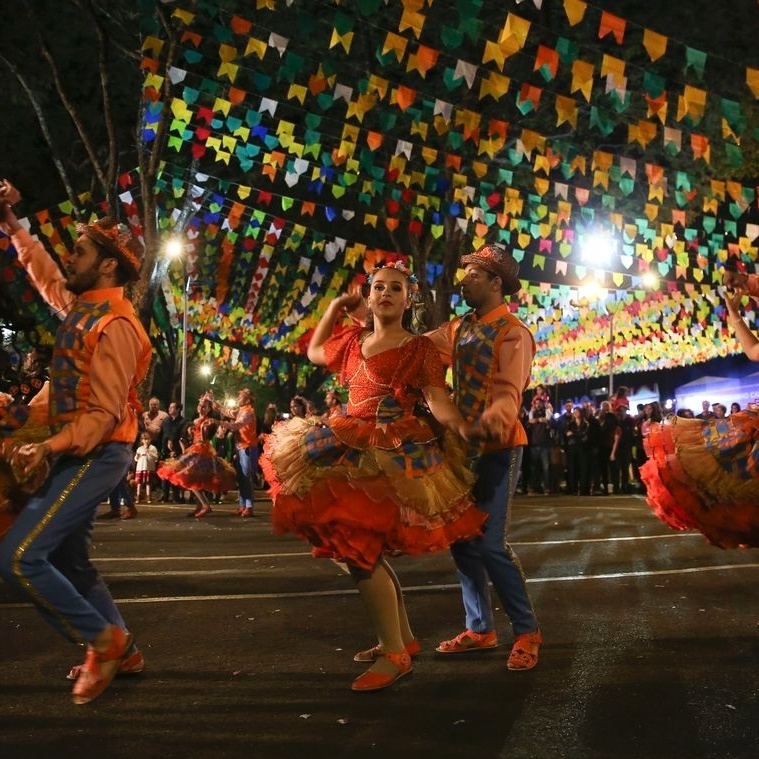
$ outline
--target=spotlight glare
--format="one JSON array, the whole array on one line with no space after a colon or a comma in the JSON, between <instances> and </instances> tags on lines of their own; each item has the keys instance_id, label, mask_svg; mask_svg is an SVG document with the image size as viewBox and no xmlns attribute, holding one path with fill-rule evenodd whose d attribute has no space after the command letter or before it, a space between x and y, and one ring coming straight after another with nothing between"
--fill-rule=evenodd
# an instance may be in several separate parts
<instances>
[{"instance_id":1,"label":"spotlight glare","mask_svg":"<svg viewBox=\"0 0 759 759\"><path fill-rule=\"evenodd\" d=\"M176 259L181 257L185 249L185 243L180 237L171 237L167 239L164 247L165 253L169 258Z\"/></svg>"}]
</instances>

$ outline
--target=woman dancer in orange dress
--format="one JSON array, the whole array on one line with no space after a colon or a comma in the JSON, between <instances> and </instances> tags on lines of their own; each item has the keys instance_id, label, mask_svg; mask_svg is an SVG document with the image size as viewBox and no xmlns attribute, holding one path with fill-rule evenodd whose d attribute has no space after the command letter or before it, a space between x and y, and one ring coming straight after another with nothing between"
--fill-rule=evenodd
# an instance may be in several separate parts
<instances>
[{"instance_id":1,"label":"woman dancer in orange dress","mask_svg":"<svg viewBox=\"0 0 759 759\"><path fill-rule=\"evenodd\" d=\"M268 441L262 463L273 498L272 522L279 533L291 532L311 542L318 556L329 556L346 563L356 583L379 641L377 645L355 655L355 660L375 663L351 685L359 693L385 688L412 671L411 657L421 649L411 630L398 580L384 556L388 553L422 554L447 548L453 541L477 536L487 515L475 507L468 493L473 479L466 468L459 437L487 436L490 431L465 423L446 393L442 364L431 340L408 331L416 279L401 262L372 270L366 302L371 317L369 326L335 329L344 312L359 312L363 302L360 291L339 296L328 306L311 339L307 356L314 363L335 371L349 390L347 414L323 421L314 417L277 423ZM443 448L426 420L413 412L424 401L437 422L448 430Z\"/></svg>"},{"instance_id":2,"label":"woman dancer in orange dress","mask_svg":"<svg viewBox=\"0 0 759 759\"><path fill-rule=\"evenodd\" d=\"M673 417L661 423L652 423L644 443L649 458L640 471L647 488L647 501L661 519L675 530L696 529L703 533L710 542L723 548L744 547L759 547L759 406L750 403L745 410L731 413L729 417L705 419ZM732 288L725 294L728 318L745 353L753 361L759 361L759 341L739 313L743 295L748 293L746 278L729 273L725 277L725 284Z\"/></svg>"},{"instance_id":3,"label":"woman dancer in orange dress","mask_svg":"<svg viewBox=\"0 0 759 759\"><path fill-rule=\"evenodd\" d=\"M218 421L211 416L212 400L204 397L198 403L198 415L193 424L193 442L179 458L164 460L157 469L157 476L182 489L190 490L196 497L198 505L194 512L187 515L200 519L213 510L205 492L218 494L234 489L236 485L236 475L234 467L218 455L211 441L217 429Z\"/></svg>"}]
</instances>

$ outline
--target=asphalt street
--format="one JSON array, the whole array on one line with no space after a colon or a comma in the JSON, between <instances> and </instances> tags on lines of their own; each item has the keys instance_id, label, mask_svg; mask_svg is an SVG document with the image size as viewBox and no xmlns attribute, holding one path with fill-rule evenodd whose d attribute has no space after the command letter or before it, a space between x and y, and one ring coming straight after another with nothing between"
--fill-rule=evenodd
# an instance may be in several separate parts
<instances>
[{"instance_id":1,"label":"asphalt street","mask_svg":"<svg viewBox=\"0 0 759 759\"><path fill-rule=\"evenodd\" d=\"M401 557L391 560L405 588L410 615L423 646L412 676L383 692L356 695L349 687L364 665L353 663L353 653L374 643L361 603L343 569L329 560L311 558L307 545L271 534L269 502L260 494L256 519L236 518L233 503L223 504L202 521L186 517L187 506L143 506L134 521L97 522L92 553L147 658L144 673L117 679L101 698L85 706L72 705L65 673L83 654L49 629L36 612L0 583L0 755L5 759L198 757L272 759L459 757L526 759L754 759L759 754L759 555L753 550L725 551L708 545L699 534L672 532L653 516L641 497L516 497L510 539L524 566L545 639L538 666L530 672L509 672L505 666L512 635L502 613L499 621L500 646L493 652L455 656L436 655L436 643L461 631L463 615L453 564L447 552L420 558Z\"/></svg>"}]
</instances>

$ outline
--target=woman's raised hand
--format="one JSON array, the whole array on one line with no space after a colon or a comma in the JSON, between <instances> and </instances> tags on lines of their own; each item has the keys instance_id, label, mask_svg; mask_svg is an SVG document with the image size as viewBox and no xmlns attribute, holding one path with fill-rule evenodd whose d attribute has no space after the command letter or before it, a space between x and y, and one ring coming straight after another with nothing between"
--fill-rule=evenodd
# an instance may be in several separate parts
<instances>
[{"instance_id":1,"label":"woman's raised hand","mask_svg":"<svg viewBox=\"0 0 759 759\"><path fill-rule=\"evenodd\" d=\"M362 295L360 286L354 285L346 292L337 297L334 301L338 309L342 310L354 320L363 321L366 316L366 306L365 301Z\"/></svg>"},{"instance_id":2,"label":"woman's raised hand","mask_svg":"<svg viewBox=\"0 0 759 759\"><path fill-rule=\"evenodd\" d=\"M741 302L745 294L745 289L739 288L734 289L725 289L724 296L728 312L732 318L740 317Z\"/></svg>"},{"instance_id":3,"label":"woman's raised hand","mask_svg":"<svg viewBox=\"0 0 759 759\"><path fill-rule=\"evenodd\" d=\"M725 271L723 274L723 286L731 290L740 292L742 294L747 294L747 275L740 272L732 271Z\"/></svg>"}]
</instances>

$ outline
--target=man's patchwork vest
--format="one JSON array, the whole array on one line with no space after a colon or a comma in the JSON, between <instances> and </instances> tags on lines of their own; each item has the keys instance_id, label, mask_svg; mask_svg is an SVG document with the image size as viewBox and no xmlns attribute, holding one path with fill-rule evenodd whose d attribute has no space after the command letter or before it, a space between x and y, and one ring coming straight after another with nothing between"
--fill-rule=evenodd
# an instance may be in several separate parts
<instances>
[{"instance_id":1,"label":"man's patchwork vest","mask_svg":"<svg viewBox=\"0 0 759 759\"><path fill-rule=\"evenodd\" d=\"M135 381L130 388L126 406L116 427L107 442L134 442L138 430L137 411L140 405L136 393L136 386L144 377L150 362L151 348L149 340L137 318L129 301L123 299L95 303L78 301L57 330L55 347L50 368L49 412L52 432L56 432L76 417L79 410L85 408L90 395L90 366L95 347L104 328L116 318L126 318L133 326L142 343Z\"/></svg>"},{"instance_id":2,"label":"man's patchwork vest","mask_svg":"<svg viewBox=\"0 0 759 759\"><path fill-rule=\"evenodd\" d=\"M475 421L492 402L493 376L498 365L498 350L508 331L521 326L521 322L507 311L500 317L484 322L476 319L472 311L462 317L455 332L453 347L454 351L453 367L454 401L466 421ZM481 456L487 445L482 441L472 441L467 444L467 455L471 460ZM486 447L492 449L494 445L490 444Z\"/></svg>"}]
</instances>

